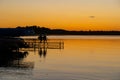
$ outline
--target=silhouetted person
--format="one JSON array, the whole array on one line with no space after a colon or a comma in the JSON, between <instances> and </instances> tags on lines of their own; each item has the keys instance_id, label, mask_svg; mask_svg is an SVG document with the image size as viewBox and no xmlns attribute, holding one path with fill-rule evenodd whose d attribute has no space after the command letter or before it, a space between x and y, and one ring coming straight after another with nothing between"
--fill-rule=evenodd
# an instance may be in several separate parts
<instances>
[{"instance_id":1,"label":"silhouetted person","mask_svg":"<svg viewBox=\"0 0 120 80\"><path fill-rule=\"evenodd\" d=\"M40 40L40 44L42 41L42 34L40 34L38 38Z\"/></svg>"},{"instance_id":2,"label":"silhouetted person","mask_svg":"<svg viewBox=\"0 0 120 80\"><path fill-rule=\"evenodd\" d=\"M47 37L45 33L42 37L44 42L47 42Z\"/></svg>"}]
</instances>

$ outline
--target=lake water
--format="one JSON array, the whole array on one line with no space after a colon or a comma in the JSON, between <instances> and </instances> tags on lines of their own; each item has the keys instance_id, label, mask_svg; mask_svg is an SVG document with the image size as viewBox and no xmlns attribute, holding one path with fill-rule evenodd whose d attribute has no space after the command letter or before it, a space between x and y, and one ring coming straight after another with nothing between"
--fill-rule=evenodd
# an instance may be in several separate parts
<instances>
[{"instance_id":1,"label":"lake water","mask_svg":"<svg viewBox=\"0 0 120 80\"><path fill-rule=\"evenodd\" d=\"M21 64L21 67L0 67L0 80L120 80L120 36L48 36L48 39L52 41L63 41L64 43L64 49L43 49L43 55L38 51L40 50L28 50L28 52L29 54L17 64ZM26 38L37 38L34 36L30 37L23 37Z\"/></svg>"}]
</instances>

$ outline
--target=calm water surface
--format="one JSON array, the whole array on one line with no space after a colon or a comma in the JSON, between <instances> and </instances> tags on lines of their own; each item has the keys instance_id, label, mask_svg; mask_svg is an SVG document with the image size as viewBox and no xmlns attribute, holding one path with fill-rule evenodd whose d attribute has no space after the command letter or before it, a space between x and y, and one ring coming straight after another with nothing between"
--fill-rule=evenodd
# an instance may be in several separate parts
<instances>
[{"instance_id":1,"label":"calm water surface","mask_svg":"<svg viewBox=\"0 0 120 80\"><path fill-rule=\"evenodd\" d=\"M53 41L64 41L64 49L48 49L44 50L43 48L43 53L46 53L42 55L39 50L29 50L28 52L29 54L17 64L22 64L21 67L0 67L0 80L120 80L120 36L114 36L116 37L110 36L98 36L100 37L94 36L57 36L51 36L47 37L51 40L54 39Z\"/></svg>"}]
</instances>

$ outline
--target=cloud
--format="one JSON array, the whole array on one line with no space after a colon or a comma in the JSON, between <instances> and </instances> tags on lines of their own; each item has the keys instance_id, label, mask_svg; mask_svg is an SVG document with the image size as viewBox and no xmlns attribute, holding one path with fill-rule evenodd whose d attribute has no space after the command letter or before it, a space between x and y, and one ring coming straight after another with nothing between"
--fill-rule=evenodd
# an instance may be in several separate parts
<instances>
[{"instance_id":1,"label":"cloud","mask_svg":"<svg viewBox=\"0 0 120 80\"><path fill-rule=\"evenodd\" d=\"M95 18L95 16L89 16L89 18Z\"/></svg>"}]
</instances>

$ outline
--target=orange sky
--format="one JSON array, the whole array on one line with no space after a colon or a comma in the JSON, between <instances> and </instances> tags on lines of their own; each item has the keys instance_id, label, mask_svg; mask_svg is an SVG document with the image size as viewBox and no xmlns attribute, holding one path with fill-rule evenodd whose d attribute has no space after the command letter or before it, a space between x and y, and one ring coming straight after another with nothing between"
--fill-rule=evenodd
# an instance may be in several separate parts
<instances>
[{"instance_id":1,"label":"orange sky","mask_svg":"<svg viewBox=\"0 0 120 80\"><path fill-rule=\"evenodd\" d=\"M120 8L120 4L119 0L0 0L0 27L9 27L24 26L31 25L44 26L50 28L60 28L70 30L120 30ZM94 17L89 17L92 16Z\"/></svg>"}]
</instances>

